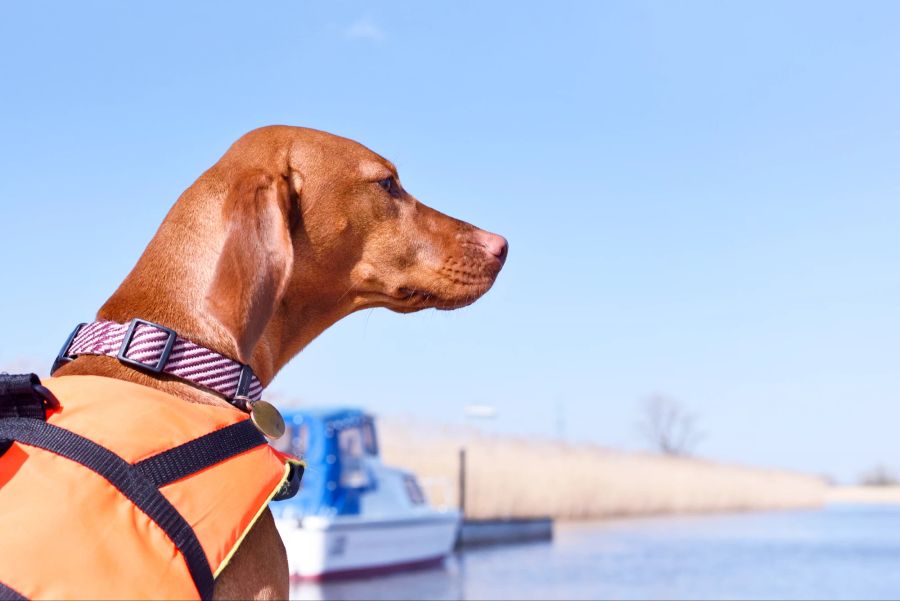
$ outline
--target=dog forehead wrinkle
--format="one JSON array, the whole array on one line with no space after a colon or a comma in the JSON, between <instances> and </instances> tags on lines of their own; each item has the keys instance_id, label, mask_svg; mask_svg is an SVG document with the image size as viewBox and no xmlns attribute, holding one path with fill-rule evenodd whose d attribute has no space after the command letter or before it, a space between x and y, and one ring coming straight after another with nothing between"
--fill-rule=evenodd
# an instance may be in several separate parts
<instances>
[{"instance_id":1,"label":"dog forehead wrinkle","mask_svg":"<svg viewBox=\"0 0 900 601\"><path fill-rule=\"evenodd\" d=\"M362 179L369 181L379 180L393 175L397 172L388 161L380 162L373 160L366 160L359 164L359 173Z\"/></svg>"}]
</instances>

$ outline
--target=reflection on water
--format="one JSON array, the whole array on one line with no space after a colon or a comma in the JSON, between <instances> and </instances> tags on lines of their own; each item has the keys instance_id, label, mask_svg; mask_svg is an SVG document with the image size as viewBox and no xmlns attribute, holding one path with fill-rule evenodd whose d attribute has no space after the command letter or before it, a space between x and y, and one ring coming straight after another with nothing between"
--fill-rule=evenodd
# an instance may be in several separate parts
<instances>
[{"instance_id":1,"label":"reflection on water","mask_svg":"<svg viewBox=\"0 0 900 601\"><path fill-rule=\"evenodd\" d=\"M468 551L449 559L444 567L377 578L318 584L297 584L291 592L296 599L652 599L768 598L900 599L900 507L839 507L821 511L768 513L682 518L663 518L558 526L554 542Z\"/></svg>"}]
</instances>

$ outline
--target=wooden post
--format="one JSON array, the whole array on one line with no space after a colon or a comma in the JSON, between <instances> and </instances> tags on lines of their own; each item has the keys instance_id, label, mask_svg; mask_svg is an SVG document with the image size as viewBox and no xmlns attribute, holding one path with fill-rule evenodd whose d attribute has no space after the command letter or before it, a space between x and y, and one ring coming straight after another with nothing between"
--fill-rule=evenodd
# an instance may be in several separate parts
<instances>
[{"instance_id":1,"label":"wooden post","mask_svg":"<svg viewBox=\"0 0 900 601\"><path fill-rule=\"evenodd\" d=\"M460 512L462 518L465 519L466 499L466 451L465 447L461 447L459 453L459 482L458 487L459 499L458 503Z\"/></svg>"}]
</instances>

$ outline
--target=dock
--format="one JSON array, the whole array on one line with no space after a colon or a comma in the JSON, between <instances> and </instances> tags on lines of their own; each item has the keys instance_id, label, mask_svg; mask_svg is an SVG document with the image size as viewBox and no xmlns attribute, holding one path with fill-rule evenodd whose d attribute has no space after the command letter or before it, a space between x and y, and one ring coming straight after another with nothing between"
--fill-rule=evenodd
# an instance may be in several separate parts
<instances>
[{"instance_id":1,"label":"dock","mask_svg":"<svg viewBox=\"0 0 900 601\"><path fill-rule=\"evenodd\" d=\"M457 549L491 545L549 541L553 539L553 520L548 517L525 519L467 519L462 522L458 535L456 545Z\"/></svg>"}]
</instances>

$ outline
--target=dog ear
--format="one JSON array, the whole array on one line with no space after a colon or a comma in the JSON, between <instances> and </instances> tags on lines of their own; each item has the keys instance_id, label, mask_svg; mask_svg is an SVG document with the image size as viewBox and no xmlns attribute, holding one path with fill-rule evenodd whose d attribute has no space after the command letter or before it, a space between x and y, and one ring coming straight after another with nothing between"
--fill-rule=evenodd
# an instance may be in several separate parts
<instances>
[{"instance_id":1,"label":"dog ear","mask_svg":"<svg viewBox=\"0 0 900 601\"><path fill-rule=\"evenodd\" d=\"M299 205L295 200L297 181L291 186L284 178L276 177L259 170L255 170L238 176L233 182L223 207L224 217L228 230L211 285L207 292L206 300L209 311L233 336L241 362L248 363L253 351L284 293L292 271L293 261L293 246L291 234L299 219Z\"/></svg>"}]
</instances>

